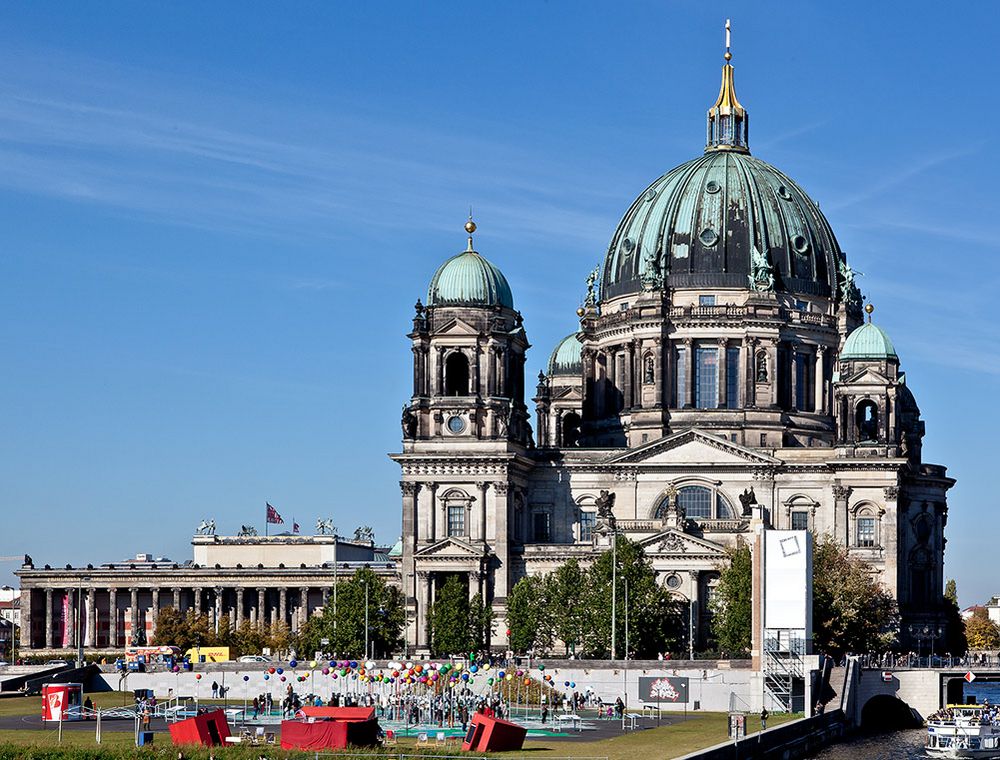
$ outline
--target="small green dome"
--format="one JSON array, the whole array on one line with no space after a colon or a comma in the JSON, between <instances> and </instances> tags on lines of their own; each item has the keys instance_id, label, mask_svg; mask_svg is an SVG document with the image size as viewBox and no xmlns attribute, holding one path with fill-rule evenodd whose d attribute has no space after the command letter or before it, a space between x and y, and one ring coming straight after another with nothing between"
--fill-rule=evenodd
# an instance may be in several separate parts
<instances>
[{"instance_id":1,"label":"small green dome","mask_svg":"<svg viewBox=\"0 0 1000 760\"><path fill-rule=\"evenodd\" d=\"M853 330L846 340L840 355L840 360L882 360L891 359L898 360L898 356L888 335L879 327L870 322Z\"/></svg>"},{"instance_id":2,"label":"small green dome","mask_svg":"<svg viewBox=\"0 0 1000 760\"><path fill-rule=\"evenodd\" d=\"M428 306L501 306L513 309L513 298L509 284L502 272L494 265L473 250L468 250L449 259L440 266L430 283L427 300Z\"/></svg>"},{"instance_id":3,"label":"small green dome","mask_svg":"<svg viewBox=\"0 0 1000 760\"><path fill-rule=\"evenodd\" d=\"M572 333L563 339L556 347L550 357L548 364L548 376L580 376L582 372L582 345L577 337L576 333Z\"/></svg>"}]
</instances>

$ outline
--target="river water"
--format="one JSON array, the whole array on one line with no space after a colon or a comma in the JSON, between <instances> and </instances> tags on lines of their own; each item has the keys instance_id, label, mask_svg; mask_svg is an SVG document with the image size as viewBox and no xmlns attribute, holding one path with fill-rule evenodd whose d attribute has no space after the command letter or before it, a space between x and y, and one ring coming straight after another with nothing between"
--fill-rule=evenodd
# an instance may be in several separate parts
<instances>
[{"instance_id":1,"label":"river water","mask_svg":"<svg viewBox=\"0 0 1000 760\"><path fill-rule=\"evenodd\" d=\"M809 757L809 760L905 760L927 759L923 749L926 737L926 728L872 735L857 736L847 741L837 744Z\"/></svg>"}]
</instances>

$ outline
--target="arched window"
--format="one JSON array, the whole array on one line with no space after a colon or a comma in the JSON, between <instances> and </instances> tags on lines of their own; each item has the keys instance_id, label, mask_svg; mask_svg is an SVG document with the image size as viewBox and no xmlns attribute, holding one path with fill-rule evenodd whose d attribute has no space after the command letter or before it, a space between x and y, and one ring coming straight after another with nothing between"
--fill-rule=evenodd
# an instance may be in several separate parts
<instances>
[{"instance_id":1,"label":"arched window","mask_svg":"<svg viewBox=\"0 0 1000 760\"><path fill-rule=\"evenodd\" d=\"M467 515L472 501L471 497L463 491L457 489L453 489L444 494L443 498L448 536L463 537L468 535Z\"/></svg>"},{"instance_id":2,"label":"arched window","mask_svg":"<svg viewBox=\"0 0 1000 760\"><path fill-rule=\"evenodd\" d=\"M596 499L592 496L585 496L580 498L577 502L579 526L578 539L581 542L590 543L593 539L593 533L596 523Z\"/></svg>"},{"instance_id":3,"label":"arched window","mask_svg":"<svg viewBox=\"0 0 1000 760\"><path fill-rule=\"evenodd\" d=\"M734 519L735 514L729 501L719 490L713 487L698 485L687 485L677 489L677 506L687 518L697 520L726 519ZM669 507L668 498L664 498L658 506L655 514L656 518L663 518L666 514Z\"/></svg>"},{"instance_id":4,"label":"arched window","mask_svg":"<svg viewBox=\"0 0 1000 760\"><path fill-rule=\"evenodd\" d=\"M450 354L445 361L445 396L464 396L469 395L469 361L463 353L457 351Z\"/></svg>"},{"instance_id":5,"label":"arched window","mask_svg":"<svg viewBox=\"0 0 1000 760\"><path fill-rule=\"evenodd\" d=\"M878 419L878 407L873 400L865 400L858 405L856 413L856 432L858 441L877 441L879 428Z\"/></svg>"},{"instance_id":6,"label":"arched window","mask_svg":"<svg viewBox=\"0 0 1000 760\"><path fill-rule=\"evenodd\" d=\"M857 507L855 515L854 545L859 548L875 548L880 545L879 526L879 517L875 509L869 505Z\"/></svg>"},{"instance_id":7,"label":"arched window","mask_svg":"<svg viewBox=\"0 0 1000 760\"><path fill-rule=\"evenodd\" d=\"M571 412L563 416L562 421L562 441L561 445L564 447L577 447L579 442L581 420L579 415L575 412Z\"/></svg>"}]
</instances>

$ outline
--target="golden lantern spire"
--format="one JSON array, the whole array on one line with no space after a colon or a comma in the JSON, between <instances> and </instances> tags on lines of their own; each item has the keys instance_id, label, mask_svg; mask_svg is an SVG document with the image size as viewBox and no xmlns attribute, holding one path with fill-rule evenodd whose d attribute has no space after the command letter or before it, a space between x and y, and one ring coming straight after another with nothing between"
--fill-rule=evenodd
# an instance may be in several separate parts
<instances>
[{"instance_id":1,"label":"golden lantern spire","mask_svg":"<svg viewBox=\"0 0 1000 760\"><path fill-rule=\"evenodd\" d=\"M468 234L468 243L467 252L474 252L473 241L473 235L477 228L477 226L472 217L472 207L470 206L468 219L464 227L465 230Z\"/></svg>"},{"instance_id":2,"label":"golden lantern spire","mask_svg":"<svg viewBox=\"0 0 1000 760\"><path fill-rule=\"evenodd\" d=\"M743 152L748 152L748 113L738 101L735 91L733 67L730 62L732 58L731 49L731 25L727 18L725 27L726 37L725 63L722 69L722 80L719 95L715 103L708 111L707 140L706 150L725 150Z\"/></svg>"}]
</instances>

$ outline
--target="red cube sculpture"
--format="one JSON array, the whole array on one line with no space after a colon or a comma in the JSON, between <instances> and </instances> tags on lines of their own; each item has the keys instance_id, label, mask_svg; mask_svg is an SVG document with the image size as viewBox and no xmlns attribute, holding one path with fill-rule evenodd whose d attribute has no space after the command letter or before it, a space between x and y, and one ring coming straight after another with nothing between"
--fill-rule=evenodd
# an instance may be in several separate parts
<instances>
[{"instance_id":1,"label":"red cube sculpture","mask_svg":"<svg viewBox=\"0 0 1000 760\"><path fill-rule=\"evenodd\" d=\"M463 750L469 751L490 752L515 751L521 749L527 732L525 727L485 715L477 712L472 718L469 728L462 746Z\"/></svg>"}]
</instances>

